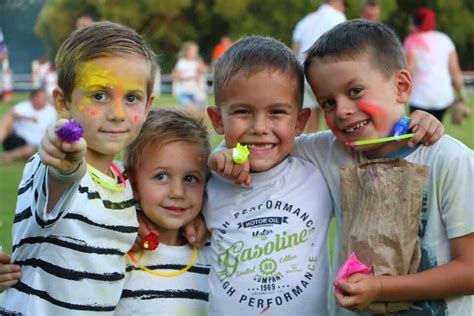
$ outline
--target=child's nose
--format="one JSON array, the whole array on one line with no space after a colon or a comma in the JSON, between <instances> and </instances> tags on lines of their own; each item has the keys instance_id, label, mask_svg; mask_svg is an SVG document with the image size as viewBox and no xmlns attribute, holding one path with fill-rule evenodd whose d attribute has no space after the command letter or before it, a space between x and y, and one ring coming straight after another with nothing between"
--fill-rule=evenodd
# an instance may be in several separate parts
<instances>
[{"instance_id":1,"label":"child's nose","mask_svg":"<svg viewBox=\"0 0 474 316\"><path fill-rule=\"evenodd\" d=\"M267 118L263 115L258 115L254 117L252 129L256 133L264 133L267 131L268 127L268 123Z\"/></svg>"},{"instance_id":2,"label":"child's nose","mask_svg":"<svg viewBox=\"0 0 474 316\"><path fill-rule=\"evenodd\" d=\"M125 113L123 99L122 93L118 92L116 92L115 95L113 105L112 103L114 117L119 119L123 119L125 117Z\"/></svg>"},{"instance_id":3,"label":"child's nose","mask_svg":"<svg viewBox=\"0 0 474 316\"><path fill-rule=\"evenodd\" d=\"M177 181L172 181L171 184L169 192L169 197L172 198L176 199L177 198L182 198L184 195L184 187L182 181L175 180Z\"/></svg>"},{"instance_id":4,"label":"child's nose","mask_svg":"<svg viewBox=\"0 0 474 316\"><path fill-rule=\"evenodd\" d=\"M338 118L345 118L350 115L354 113L356 108L357 108L355 103L353 101L349 100L338 100L337 103L336 110L336 114Z\"/></svg>"}]
</instances>

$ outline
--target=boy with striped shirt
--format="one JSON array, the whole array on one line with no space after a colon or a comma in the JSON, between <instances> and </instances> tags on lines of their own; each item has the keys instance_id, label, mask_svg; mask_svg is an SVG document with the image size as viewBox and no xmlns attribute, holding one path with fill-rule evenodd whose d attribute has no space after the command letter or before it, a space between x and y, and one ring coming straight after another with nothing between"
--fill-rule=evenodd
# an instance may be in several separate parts
<instances>
[{"instance_id":1,"label":"boy with striped shirt","mask_svg":"<svg viewBox=\"0 0 474 316\"><path fill-rule=\"evenodd\" d=\"M22 266L21 280L6 292L0 304L0 313L34 315L112 314L120 298L125 279L125 255L135 241L138 227L132 190L119 169L113 162L113 158L136 138L153 101L151 94L157 65L154 54L135 31L121 25L108 22L98 22L74 32L62 45L56 57L59 77L58 86L53 93L56 109L63 118L74 119L84 127L84 134L79 140L71 143L61 140L54 131L65 123L62 119L49 129L43 138L39 152L27 163L20 185L13 229L13 248L12 261Z\"/></svg>"}]
</instances>

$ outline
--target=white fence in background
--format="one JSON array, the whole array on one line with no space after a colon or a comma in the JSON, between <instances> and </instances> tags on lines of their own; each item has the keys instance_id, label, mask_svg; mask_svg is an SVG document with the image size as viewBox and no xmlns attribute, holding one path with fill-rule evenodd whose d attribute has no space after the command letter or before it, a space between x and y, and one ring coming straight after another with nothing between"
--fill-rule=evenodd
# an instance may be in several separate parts
<instances>
[{"instance_id":1,"label":"white fence in background","mask_svg":"<svg viewBox=\"0 0 474 316\"><path fill-rule=\"evenodd\" d=\"M33 89L31 77L31 74L13 74L14 88L15 91L23 91L28 92ZM172 79L171 74L162 74L161 76L157 76L157 78L160 78L160 86L158 86L156 92L166 94L172 94ZM474 71L465 71L463 73L466 90L468 95L474 95ZM212 94L212 76L208 75L207 81L209 89L209 93ZM0 94L2 83L0 79Z\"/></svg>"}]
</instances>

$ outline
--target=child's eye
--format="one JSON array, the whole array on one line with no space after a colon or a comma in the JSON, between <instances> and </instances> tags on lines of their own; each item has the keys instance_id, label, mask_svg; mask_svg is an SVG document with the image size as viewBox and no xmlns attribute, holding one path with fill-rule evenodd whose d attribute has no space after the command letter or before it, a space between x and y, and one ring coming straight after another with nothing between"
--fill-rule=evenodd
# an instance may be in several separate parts
<instances>
[{"instance_id":1,"label":"child's eye","mask_svg":"<svg viewBox=\"0 0 474 316\"><path fill-rule=\"evenodd\" d=\"M349 94L350 97L354 97L356 96L364 90L361 88L353 88L351 89L350 89L348 94Z\"/></svg>"},{"instance_id":2,"label":"child's eye","mask_svg":"<svg viewBox=\"0 0 474 316\"><path fill-rule=\"evenodd\" d=\"M104 101L108 98L107 97L106 93L102 92L96 92L98 93L94 93L92 97L95 101Z\"/></svg>"},{"instance_id":3,"label":"child's eye","mask_svg":"<svg viewBox=\"0 0 474 316\"><path fill-rule=\"evenodd\" d=\"M135 95L127 95L126 97L126 101L129 103L135 103L139 101L141 99Z\"/></svg>"},{"instance_id":4,"label":"child's eye","mask_svg":"<svg viewBox=\"0 0 474 316\"><path fill-rule=\"evenodd\" d=\"M169 179L169 176L167 174L163 173L159 173L155 175L154 178L159 181L165 181Z\"/></svg>"},{"instance_id":5,"label":"child's eye","mask_svg":"<svg viewBox=\"0 0 474 316\"><path fill-rule=\"evenodd\" d=\"M245 109L237 109L233 111L233 114L242 115L249 115L251 112L249 110Z\"/></svg>"},{"instance_id":6,"label":"child's eye","mask_svg":"<svg viewBox=\"0 0 474 316\"><path fill-rule=\"evenodd\" d=\"M195 176L189 175L187 176L185 176L184 179L185 182L196 183L200 182L199 181L199 178Z\"/></svg>"},{"instance_id":7,"label":"child's eye","mask_svg":"<svg viewBox=\"0 0 474 316\"><path fill-rule=\"evenodd\" d=\"M336 104L335 100L331 99L329 99L321 102L320 103L321 108L325 111L329 111L335 108Z\"/></svg>"},{"instance_id":8,"label":"child's eye","mask_svg":"<svg viewBox=\"0 0 474 316\"><path fill-rule=\"evenodd\" d=\"M271 113L272 115L285 114L287 113L287 111L283 109L275 109L271 111Z\"/></svg>"}]
</instances>

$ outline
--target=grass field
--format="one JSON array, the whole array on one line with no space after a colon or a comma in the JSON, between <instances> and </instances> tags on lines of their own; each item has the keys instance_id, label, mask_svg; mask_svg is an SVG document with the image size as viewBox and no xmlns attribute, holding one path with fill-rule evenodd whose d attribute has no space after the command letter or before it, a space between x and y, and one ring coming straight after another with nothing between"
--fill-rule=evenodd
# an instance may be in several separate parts
<instances>
[{"instance_id":1,"label":"grass field","mask_svg":"<svg viewBox=\"0 0 474 316\"><path fill-rule=\"evenodd\" d=\"M16 162L4 166L0 166L0 246L3 246L3 251L11 254L11 226L15 209L16 199L16 193L23 169L24 162ZM473 114L463 126L451 126L449 114L445 121L446 133L460 140L473 150L474 148L474 116ZM172 105L177 103L174 97L165 95L156 100L156 106L165 105ZM0 103L0 117L13 106ZM212 133L212 142L214 146L220 142L221 137ZM16 101L28 98L26 94L16 95ZM471 98L470 106L474 109L474 98ZM208 129L212 131L210 124Z\"/></svg>"}]
</instances>

